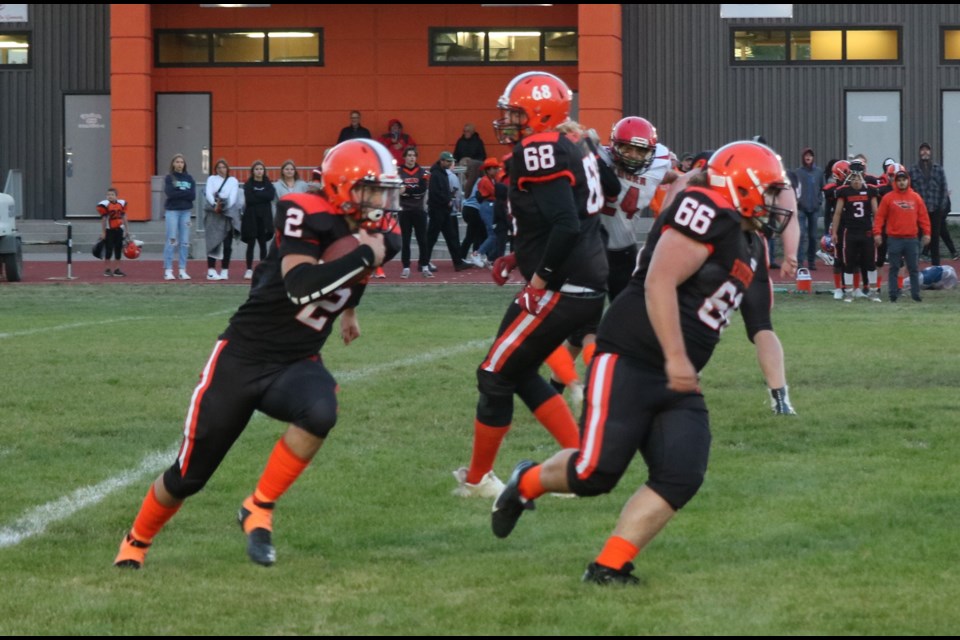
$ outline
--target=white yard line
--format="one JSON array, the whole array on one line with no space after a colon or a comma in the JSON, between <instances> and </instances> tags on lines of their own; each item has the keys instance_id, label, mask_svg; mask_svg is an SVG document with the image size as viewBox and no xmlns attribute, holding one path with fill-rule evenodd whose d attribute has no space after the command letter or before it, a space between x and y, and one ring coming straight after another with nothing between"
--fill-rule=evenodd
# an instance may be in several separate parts
<instances>
[{"instance_id":1,"label":"white yard line","mask_svg":"<svg viewBox=\"0 0 960 640\"><path fill-rule=\"evenodd\" d=\"M80 488L56 500L31 509L12 523L0 528L0 549L16 545L32 537L43 534L49 526L68 518L84 508L98 504L115 492L142 480L144 476L153 475L169 465L177 453L179 445L166 451L160 451L149 454L134 468L122 472L94 485ZM356 370L334 374L338 381L355 381L381 374L397 368L421 364L450 357L489 345L491 340L474 340L456 346L434 350L415 356ZM101 322L59 326L26 332L17 332L16 335L106 323ZM12 450L0 449L0 458ZM118 323L136 318L116 319ZM15 334L0 334L0 337L7 337Z\"/></svg>"},{"instance_id":2,"label":"white yard line","mask_svg":"<svg viewBox=\"0 0 960 640\"><path fill-rule=\"evenodd\" d=\"M32 335L49 332L97 326L143 320L150 318L150 316L138 316L136 317L125 317L109 319L95 322L75 323L30 329L5 333L0 333L0 339Z\"/></svg>"}]
</instances>

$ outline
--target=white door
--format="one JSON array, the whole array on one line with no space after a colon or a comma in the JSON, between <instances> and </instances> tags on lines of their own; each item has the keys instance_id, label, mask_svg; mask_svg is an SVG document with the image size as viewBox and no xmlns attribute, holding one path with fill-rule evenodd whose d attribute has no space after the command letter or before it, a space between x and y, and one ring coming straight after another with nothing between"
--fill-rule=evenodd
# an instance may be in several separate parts
<instances>
[{"instance_id":1,"label":"white door","mask_svg":"<svg viewBox=\"0 0 960 640\"><path fill-rule=\"evenodd\" d=\"M945 91L942 98L943 130L942 148L934 150L933 156L935 162L940 156L946 174L948 189L958 192L956 200L951 196L951 207L954 212L960 210L960 91ZM930 141L931 145L935 145L935 141Z\"/></svg>"},{"instance_id":2,"label":"white door","mask_svg":"<svg viewBox=\"0 0 960 640\"><path fill-rule=\"evenodd\" d=\"M846 96L846 118L847 158L862 153L868 158L867 172L877 176L882 171L882 163L885 158L890 157L903 163L901 139L901 99L899 91L847 91Z\"/></svg>"}]
</instances>

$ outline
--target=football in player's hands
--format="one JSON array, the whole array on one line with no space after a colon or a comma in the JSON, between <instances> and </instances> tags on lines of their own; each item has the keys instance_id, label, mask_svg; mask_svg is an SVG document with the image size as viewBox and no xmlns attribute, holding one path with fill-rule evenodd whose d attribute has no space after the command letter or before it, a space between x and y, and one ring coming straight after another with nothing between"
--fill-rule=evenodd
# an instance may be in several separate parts
<instances>
[{"instance_id":1,"label":"football in player's hands","mask_svg":"<svg viewBox=\"0 0 960 640\"><path fill-rule=\"evenodd\" d=\"M357 249L361 245L358 233L341 237L336 240L327 247L323 253L321 258L323 262L331 262L347 255ZM354 284L364 280L373 272L374 268L373 266L363 269L360 275L352 279L348 284Z\"/></svg>"}]
</instances>

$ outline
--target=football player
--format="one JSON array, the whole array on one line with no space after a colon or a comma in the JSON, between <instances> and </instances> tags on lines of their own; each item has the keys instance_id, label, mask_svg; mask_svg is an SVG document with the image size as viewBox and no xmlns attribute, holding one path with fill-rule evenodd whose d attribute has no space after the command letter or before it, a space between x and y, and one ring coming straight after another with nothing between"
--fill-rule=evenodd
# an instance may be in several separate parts
<instances>
[{"instance_id":1,"label":"football player","mask_svg":"<svg viewBox=\"0 0 960 640\"><path fill-rule=\"evenodd\" d=\"M778 156L767 146L754 142L735 142L720 148L708 162L706 187L689 187L658 217L639 256L638 267L627 288L615 300L599 325L597 354L592 362L579 448L561 451L540 466L526 459L517 465L492 510L493 534L506 538L534 499L548 491L570 492L586 497L607 493L614 488L639 450L649 469L649 479L625 504L614 530L597 559L589 564L582 580L602 584L638 584L631 561L697 492L704 478L711 440L707 407L699 388L699 371L706 365L725 326L753 281L758 267L765 259L765 242L756 231L766 224L779 232L792 214L775 206L779 192L790 187Z\"/></svg>"},{"instance_id":2,"label":"football player","mask_svg":"<svg viewBox=\"0 0 960 640\"><path fill-rule=\"evenodd\" d=\"M237 518L247 538L247 553L253 562L267 567L276 561L271 537L273 511L278 500L304 471L337 421L336 382L318 355L339 316L341 337L346 345L361 336L355 309L364 291L363 277L399 250L397 235L381 231L397 210L401 184L393 158L379 142L357 138L332 147L322 162L322 191L287 195L278 202L274 239L267 259L256 268L247 301L241 305L216 343L194 391L187 411L182 445L174 463L153 482L114 562L117 567L141 569L150 543L188 497L202 490L256 410L290 425L273 450L253 493L242 502ZM321 259L329 247L350 234L359 238L356 248L338 258Z\"/></svg>"},{"instance_id":3,"label":"football player","mask_svg":"<svg viewBox=\"0 0 960 640\"><path fill-rule=\"evenodd\" d=\"M512 423L515 393L563 447L575 447L579 439L574 417L560 395L538 373L539 366L567 337L602 311L607 275L606 256L600 234L599 215L603 200L598 163L586 136L575 141L557 128L567 122L572 94L563 80L551 74L537 71L520 74L509 83L498 103L502 117L493 124L500 142L515 145L509 165L509 202L515 225L514 253L496 259L492 274L499 284L505 282L513 268L518 268L527 284L507 309L494 342L477 371L479 398L475 415L473 447L470 464L453 472L458 484L453 494L464 497L494 497L503 486L492 470L496 455Z\"/></svg>"},{"instance_id":4,"label":"football player","mask_svg":"<svg viewBox=\"0 0 960 640\"><path fill-rule=\"evenodd\" d=\"M831 235L834 245L839 246L838 242L842 236L843 269L844 286L846 290L843 298L845 302L852 302L855 297L867 297L876 302L881 301L877 280L876 247L873 238L873 217L877 207L876 187L866 184L864 174L865 166L861 161L855 160L850 163L850 174L845 185L839 188L831 228ZM854 273L865 270L870 289L868 295L854 286Z\"/></svg>"}]
</instances>

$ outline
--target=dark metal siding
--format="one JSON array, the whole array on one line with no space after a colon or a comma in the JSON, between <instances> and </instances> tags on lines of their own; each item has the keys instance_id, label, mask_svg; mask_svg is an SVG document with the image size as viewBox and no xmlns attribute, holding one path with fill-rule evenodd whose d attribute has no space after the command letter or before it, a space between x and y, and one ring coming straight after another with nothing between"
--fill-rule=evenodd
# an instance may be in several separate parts
<instances>
[{"instance_id":1,"label":"dark metal siding","mask_svg":"<svg viewBox=\"0 0 960 640\"><path fill-rule=\"evenodd\" d=\"M30 4L29 23L0 23L0 31L31 31L31 66L24 70L0 69L0 189L9 169L21 169L24 173L24 217L30 219L62 218L64 203L63 118L63 95L73 93L110 93L109 4Z\"/></svg>"},{"instance_id":2,"label":"dark metal siding","mask_svg":"<svg viewBox=\"0 0 960 640\"><path fill-rule=\"evenodd\" d=\"M721 20L719 4L650 4L646 5L623 5L624 113L646 116L657 126L662 141L678 153L715 147L731 140L761 134L783 154L787 167L799 165L799 150L808 145L817 150L819 163L844 154L846 90L901 91L902 142L901 159L908 164L916 160L918 143L929 140L937 148L942 137L941 90L960 90L960 64L941 64L941 26L960 26L960 4L915 5L893 4L794 5L793 19ZM902 63L735 67L731 63L730 28L748 24L753 26L840 27L901 27Z\"/></svg>"}]
</instances>

